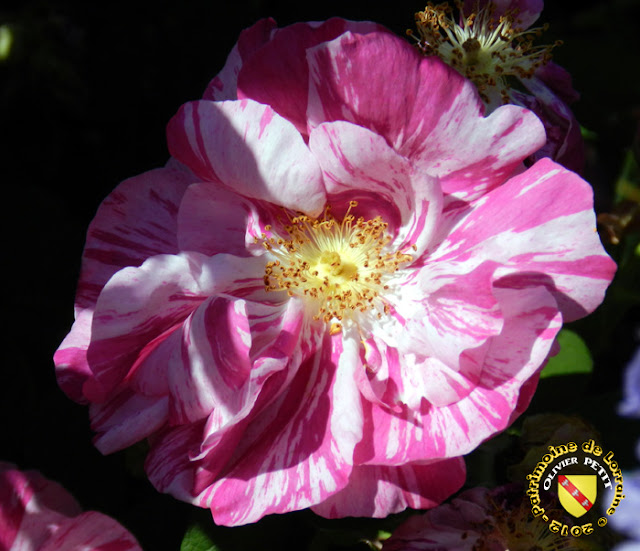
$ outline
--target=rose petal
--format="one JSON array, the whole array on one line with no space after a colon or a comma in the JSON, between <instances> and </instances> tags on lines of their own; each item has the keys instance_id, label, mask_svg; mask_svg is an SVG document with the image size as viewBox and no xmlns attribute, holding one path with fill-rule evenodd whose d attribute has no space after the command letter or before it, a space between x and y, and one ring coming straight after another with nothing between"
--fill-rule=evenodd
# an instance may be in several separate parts
<instances>
[{"instance_id":1,"label":"rose petal","mask_svg":"<svg viewBox=\"0 0 640 551\"><path fill-rule=\"evenodd\" d=\"M356 450L354 460L360 464L400 465L425 458L454 457L469 452L485 439L508 426L514 419L513 413L519 406L519 395L522 384L533 376L543 363L561 326L561 319L554 300L545 287L533 287L520 289L496 288L495 292L505 319L503 332L492 338L484 359L483 370L473 390L462 400L444 407L430 405L419 412L407 409L400 414L391 415L374 404L365 414L369 420L363 441ZM366 446L363 442L373 442L373 446Z\"/></svg>"},{"instance_id":2,"label":"rose petal","mask_svg":"<svg viewBox=\"0 0 640 551\"><path fill-rule=\"evenodd\" d=\"M384 221L393 225L389 232L396 233L392 247L419 256L429 245L442 208L442 195L437 179L415 169L411 162L394 151L382 137L366 129L344 121L320 124L310 135L309 147L318 160L324 173L327 192L330 196L343 195L353 200L358 199L361 193L371 193Z\"/></svg>"},{"instance_id":3,"label":"rose petal","mask_svg":"<svg viewBox=\"0 0 640 551\"><path fill-rule=\"evenodd\" d=\"M226 253L238 256L247 256L247 226L251 218L257 216L256 208L249 200L221 187L205 183L191 185L186 191L180 206L178 217L178 240L180 249L199 252L208 256L220 253Z\"/></svg>"},{"instance_id":4,"label":"rose petal","mask_svg":"<svg viewBox=\"0 0 640 551\"><path fill-rule=\"evenodd\" d=\"M350 516L381 518L402 511L408 507L416 509L428 509L439 504L462 486L467 476L463 458L456 458L426 465L410 464L397 467L363 466L354 468L347 486L341 491L335 494L321 504L311 507L314 512L327 518L339 518Z\"/></svg>"},{"instance_id":5,"label":"rose petal","mask_svg":"<svg viewBox=\"0 0 640 551\"><path fill-rule=\"evenodd\" d=\"M0 545L2 549L30 550L38 548L51 536L56 526L68 516L79 514L82 510L75 499L58 483L48 480L36 471L19 471L14 464L0 462Z\"/></svg>"},{"instance_id":6,"label":"rose petal","mask_svg":"<svg viewBox=\"0 0 640 551\"><path fill-rule=\"evenodd\" d=\"M355 22L337 18L332 18L322 23L297 23L272 33L272 39L260 50L259 55L247 58L238 77L238 98L251 98L260 103L272 106L278 114L290 121L303 136L307 136L307 112L309 71L304 53L313 46L333 39L347 31L364 34L375 30L382 31L382 26L369 22Z\"/></svg>"},{"instance_id":7,"label":"rose petal","mask_svg":"<svg viewBox=\"0 0 640 551\"><path fill-rule=\"evenodd\" d=\"M93 305L101 288L114 273L127 266L139 266L146 258L158 254L173 254L178 252L176 229L178 208L186 187L193 181L194 177L187 168L171 160L164 168L156 169L124 181L103 202L89 228L83 258L83 263L76 301L81 306Z\"/></svg>"},{"instance_id":8,"label":"rose petal","mask_svg":"<svg viewBox=\"0 0 640 551\"><path fill-rule=\"evenodd\" d=\"M94 443L101 453L106 454L121 450L147 437L159 429L166 423L168 416L168 397L149 397L125 391L101 404L92 404L90 408L91 427L97 434Z\"/></svg>"},{"instance_id":9,"label":"rose petal","mask_svg":"<svg viewBox=\"0 0 640 551\"><path fill-rule=\"evenodd\" d=\"M489 6L494 10L492 14L496 22L508 11L512 12L516 19L516 26L521 29L525 29L531 26L538 18L543 8L543 0L465 0L463 6L464 13L467 17L473 13Z\"/></svg>"},{"instance_id":10,"label":"rose petal","mask_svg":"<svg viewBox=\"0 0 640 551\"><path fill-rule=\"evenodd\" d=\"M557 300L566 322L574 320L593 310L601 301L615 270L615 264L606 254L598 238L593 209L593 192L590 186L576 175L547 159L543 159L524 173L491 192L490 197L479 202L430 257L430 263L424 271L447 273L449 261L466 263L469 271L488 258L505 266L496 272L496 277L525 272L547 286Z\"/></svg>"},{"instance_id":11,"label":"rose petal","mask_svg":"<svg viewBox=\"0 0 640 551\"><path fill-rule=\"evenodd\" d=\"M288 208L316 215L321 211L325 201L325 194L319 167L299 134L291 123L281 117L270 107L247 99L239 101L214 102L200 101L185 104L170 121L167 130L168 145L172 154L187 165L202 179L223 184L237 193L253 198L278 204Z\"/></svg>"},{"instance_id":12,"label":"rose petal","mask_svg":"<svg viewBox=\"0 0 640 551\"><path fill-rule=\"evenodd\" d=\"M178 251L176 232L178 206L185 190L193 176L186 168L174 161L170 161L166 167L148 172L125 181L118 186L101 205L89 228L76 299L74 325L54 356L60 387L74 400L81 402L86 400L81 390L91 371L86 360L86 351L91 338L91 327L93 311L99 292L113 274L126 266L139 266L148 256L158 254L172 254Z\"/></svg>"},{"instance_id":13,"label":"rose petal","mask_svg":"<svg viewBox=\"0 0 640 551\"><path fill-rule=\"evenodd\" d=\"M233 467L218 481L200 495L199 505L210 507L217 524L234 525L252 522L267 514L308 507L324 500L346 484L351 470L353 449L361 436L362 416L358 407L359 395L352 373L357 366L357 343L346 339L343 344L326 336L320 353L306 361L281 396L250 425L232 460Z\"/></svg>"},{"instance_id":14,"label":"rose petal","mask_svg":"<svg viewBox=\"0 0 640 551\"><path fill-rule=\"evenodd\" d=\"M238 99L237 90L237 79L244 61L263 46L271 39L273 32L277 25L273 19L267 18L259 21L241 32L237 42L232 49L221 72L209 83L202 99L220 101Z\"/></svg>"},{"instance_id":15,"label":"rose petal","mask_svg":"<svg viewBox=\"0 0 640 551\"><path fill-rule=\"evenodd\" d=\"M98 512L86 512L72 519L68 519L61 523L54 534L38 551L142 551L140 546L134 536L115 520Z\"/></svg>"},{"instance_id":16,"label":"rose petal","mask_svg":"<svg viewBox=\"0 0 640 551\"><path fill-rule=\"evenodd\" d=\"M312 128L326 121L345 120L370 129L383 137L396 150L430 175L440 177L444 193L469 200L502 183L518 166L521 161L545 144L544 130L538 118L520 107L504 106L486 118L482 118L484 108L474 86L455 71L434 57L424 57L404 41L391 35L375 33L362 36L346 33L339 38L311 49L307 54L311 71L311 85L308 115Z\"/></svg>"},{"instance_id":17,"label":"rose petal","mask_svg":"<svg viewBox=\"0 0 640 551\"><path fill-rule=\"evenodd\" d=\"M264 286L261 279L264 263L259 259L219 255L209 258L197 253L181 253L177 255L160 255L149 258L140 268L125 268L112 277L103 290L96 306L92 329L92 341L88 351L88 357L95 379L88 382L84 390L86 396L98 402L125 377L146 345L160 335L167 337L210 295L242 289L264 293ZM160 341L155 340L153 346L157 346Z\"/></svg>"}]
</instances>

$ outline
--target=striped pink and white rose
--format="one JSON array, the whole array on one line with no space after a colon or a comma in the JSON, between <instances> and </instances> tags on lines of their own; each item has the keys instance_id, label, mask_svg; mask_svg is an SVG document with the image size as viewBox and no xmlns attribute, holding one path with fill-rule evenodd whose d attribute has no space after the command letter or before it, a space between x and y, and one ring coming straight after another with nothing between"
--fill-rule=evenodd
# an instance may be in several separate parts
<instances>
[{"instance_id":1,"label":"striped pink and white rose","mask_svg":"<svg viewBox=\"0 0 640 551\"><path fill-rule=\"evenodd\" d=\"M580 97L573 88L570 73L552 61L552 51L559 43L546 45L537 43L539 35L545 30L545 26L534 26L543 10L543 0L461 0L455 2L459 12L456 17L449 3L428 4L424 11L416 14L419 47L428 55L436 55L459 72L473 81L489 110L505 103L511 103L531 109L543 122L547 136L546 143L532 156L531 160L549 157L567 168L580 172L583 168L585 152L580 126L569 106Z\"/></svg>"},{"instance_id":2,"label":"striped pink and white rose","mask_svg":"<svg viewBox=\"0 0 640 551\"><path fill-rule=\"evenodd\" d=\"M147 438L151 446L145 469L157 489L211 510L217 524L249 524L268 514L309 508L326 517L382 516L408 508L430 508L456 491L466 478L462 456L510 424L527 405L562 322L582 317L599 304L616 268L597 238L590 185L548 159L525 170L521 161L545 144L544 127L532 112L509 104L487 116L474 86L435 57L423 57L414 47L373 24L332 20L277 29L272 21L263 21L246 30L202 100L184 105L168 125L169 164L123 182L102 204L89 229L76 302L76 322L55 356L59 383L72 399L89 404L98 449L107 454Z\"/></svg>"},{"instance_id":3,"label":"striped pink and white rose","mask_svg":"<svg viewBox=\"0 0 640 551\"><path fill-rule=\"evenodd\" d=\"M0 550L12 551L143 551L134 536L115 520L101 513L93 511L84 512L74 498L59 484L45 478L38 471L20 471L12 464L0 462Z\"/></svg>"}]
</instances>

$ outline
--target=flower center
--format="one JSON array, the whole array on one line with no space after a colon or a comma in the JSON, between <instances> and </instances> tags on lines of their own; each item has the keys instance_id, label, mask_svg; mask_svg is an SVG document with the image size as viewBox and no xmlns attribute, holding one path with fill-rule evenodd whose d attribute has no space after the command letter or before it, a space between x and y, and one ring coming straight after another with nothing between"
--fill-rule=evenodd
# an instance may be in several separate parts
<instances>
[{"instance_id":1,"label":"flower center","mask_svg":"<svg viewBox=\"0 0 640 551\"><path fill-rule=\"evenodd\" d=\"M514 500L513 496L506 502L497 502L491 497L487 497L487 512L491 520L475 524L480 536L473 549L479 551L494 551L498 549L504 549L508 551L554 551L571 550L575 551L592 549L594 545L585 538L579 539L571 537L561 537L549 531L548 524L542 522L531 515L529 500L525 498ZM552 509L547 509L553 512L554 517L561 517L563 512Z\"/></svg>"},{"instance_id":2,"label":"flower center","mask_svg":"<svg viewBox=\"0 0 640 551\"><path fill-rule=\"evenodd\" d=\"M458 24L452 17L452 8L446 3L435 5L429 3L424 11L415 14L418 37L410 30L406 32L417 40L418 46L425 55L436 55L463 75L473 81L484 101L490 104L490 93L497 91L503 103L509 103L509 98L506 77L530 78L539 67L547 63L551 58L551 50L562 42L558 41L552 45L534 46L533 41L549 26L537 27L526 30L518 25L517 20L518 10L510 9L498 18L494 18L495 6L491 3L486 7L465 17L462 8L463 2L456 0L462 24Z\"/></svg>"},{"instance_id":3,"label":"flower center","mask_svg":"<svg viewBox=\"0 0 640 551\"><path fill-rule=\"evenodd\" d=\"M360 216L357 220L350 210L358 205L356 201L352 201L341 223L332 217L328 206L322 219L314 219L302 214L289 219L290 223L284 226L287 235L283 237L272 233L272 226L265 226L266 233L262 235L261 243L276 259L266 263L264 281L266 291L279 291L286 290L289 295L307 297L316 310L315 320L332 321L332 333L340 331L343 318L351 319L359 312L377 310L378 319L390 309L382 296L389 289L388 280L402 265L412 260L412 256L399 251L387 252L387 245L392 239L386 232L388 226L379 215L369 221Z\"/></svg>"}]
</instances>

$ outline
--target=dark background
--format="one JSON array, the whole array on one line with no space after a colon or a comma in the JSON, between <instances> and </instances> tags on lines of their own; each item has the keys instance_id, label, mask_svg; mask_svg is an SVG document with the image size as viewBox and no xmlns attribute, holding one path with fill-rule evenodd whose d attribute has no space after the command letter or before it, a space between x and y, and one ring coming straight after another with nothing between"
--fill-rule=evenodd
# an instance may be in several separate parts
<instances>
[{"instance_id":1,"label":"dark background","mask_svg":"<svg viewBox=\"0 0 640 551\"><path fill-rule=\"evenodd\" d=\"M57 387L51 357L73 322L73 299L86 228L103 198L125 178L164 164L168 158L163 127L182 103L200 97L208 82L221 68L240 31L262 17L273 16L281 26L298 21L321 20L333 16L381 22L401 35L413 25L413 13L425 7L419 2L328 1L312 3L277 1L218 2L193 0L122 3L50 0L4 3L0 9L0 25L9 25L15 40L8 58L0 62L0 179L2 199L4 357L0 371L1 434L0 459L14 462L21 468L35 468L66 486L87 509L96 509L118 518L137 536L145 549L178 550L185 530L194 518L204 523L208 514L157 493L140 473L142 447L103 458L92 446L86 407L71 402ZM580 122L592 132L585 175L596 190L596 211L611 211L615 182L640 120L640 1L575 2L548 1L542 18L551 24L541 43L564 39L564 45L554 50L554 59L571 72L582 98L573 108ZM534 410L582 412L629 457L633 442L638 436L638 424L615 421L612 404L619 399L622 369L638 343L638 308L617 300L608 306L609 314L575 326L595 353L596 370L583 388L583 406L555 402L545 393L533 403ZM233 532L220 530L222 538L262 538L261 549L277 548L292 539L301 550L321 522L305 512Z\"/></svg>"}]
</instances>

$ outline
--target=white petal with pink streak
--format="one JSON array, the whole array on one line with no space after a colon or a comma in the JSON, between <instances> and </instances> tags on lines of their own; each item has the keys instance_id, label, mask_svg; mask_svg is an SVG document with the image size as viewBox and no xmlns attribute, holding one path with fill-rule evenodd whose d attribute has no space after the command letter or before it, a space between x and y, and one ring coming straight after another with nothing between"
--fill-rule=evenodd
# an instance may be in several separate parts
<instances>
[{"instance_id":1,"label":"white petal with pink streak","mask_svg":"<svg viewBox=\"0 0 640 551\"><path fill-rule=\"evenodd\" d=\"M400 154L412 160L421 170L434 177L440 177L443 190L465 200L471 200L500 184L520 165L522 160L545 144L545 130L535 115L520 107L504 106L487 117L483 117L484 108L473 84L433 56L425 58L407 43L395 36L382 34L354 35L346 33L336 39L311 49L307 53L310 70L310 96L308 116L312 127L326 121L345 120L370 129L384 138Z\"/></svg>"},{"instance_id":2,"label":"white petal with pink streak","mask_svg":"<svg viewBox=\"0 0 640 551\"><path fill-rule=\"evenodd\" d=\"M167 396L157 397L150 397L133 393L129 391L124 391L103 403L94 403L90 405L91 427L97 434L93 444L104 454L112 453L134 444L156 432L168 421L168 400Z\"/></svg>"},{"instance_id":3,"label":"white petal with pink streak","mask_svg":"<svg viewBox=\"0 0 640 551\"><path fill-rule=\"evenodd\" d=\"M459 401L443 407L426 403L419 412L406 409L400 414L391 415L382 408L372 404L369 414L370 424L367 428L364 439L371 438L374 443L373 449L367 449L363 446L357 450L355 458L358 463L397 465L419 460L425 457L436 458L451 457L467 453L493 434L507 427L517 406L521 387L542 365L561 326L562 318L550 293L542 286L514 289L497 286L494 291L505 319L503 332L489 340L482 371L472 391Z\"/></svg>"},{"instance_id":4,"label":"white petal with pink streak","mask_svg":"<svg viewBox=\"0 0 640 551\"><path fill-rule=\"evenodd\" d=\"M101 205L88 231L75 307L75 322L70 332L54 355L60 385L65 392L76 401L83 402L87 399L82 393L82 386L91 374L86 358L86 353L91 337L91 326L94 306L101 290L111 276L124 267L141 265L148 256L159 254L173 254L179 252L176 237L176 218L183 193L193 178L193 174L185 167L172 159L165 167L150 171L122 182Z\"/></svg>"},{"instance_id":5,"label":"white petal with pink streak","mask_svg":"<svg viewBox=\"0 0 640 551\"><path fill-rule=\"evenodd\" d=\"M442 208L442 193L437 179L415 169L414 165L391 148L382 137L369 130L345 121L320 124L310 135L309 146L323 170L328 195L343 195L351 199L358 199L361 194L375 194L375 203L384 221L391 225L390 231L395 238L389 247L419 256L429 245ZM408 250L411 245L415 245L415 250Z\"/></svg>"},{"instance_id":6,"label":"white petal with pink streak","mask_svg":"<svg viewBox=\"0 0 640 551\"><path fill-rule=\"evenodd\" d=\"M176 236L177 212L185 190L195 178L189 169L174 160L170 160L165 167L153 170L125 180L102 203L88 230L76 305L86 306L95 304L99 291L113 274L126 266L138 266L149 257L159 254L174 254L179 251Z\"/></svg>"},{"instance_id":7,"label":"white petal with pink streak","mask_svg":"<svg viewBox=\"0 0 640 551\"><path fill-rule=\"evenodd\" d=\"M284 379L275 391L277 395L294 375L308 351L305 346L293 346L305 337L312 343L315 337L305 332L302 301L288 301L282 305L262 305L238 299L230 300L223 297L216 297L208 300L183 326L181 362L169 373L171 392L174 397L173 422L182 423L208 417L201 453L207 453L220 438L220 431L224 432L250 414L255 414L255 402L269 379L283 371Z\"/></svg>"},{"instance_id":8,"label":"white petal with pink streak","mask_svg":"<svg viewBox=\"0 0 640 551\"><path fill-rule=\"evenodd\" d=\"M91 388L84 389L97 397L118 385L131 368L143 348L159 336L176 329L207 297L217 293L228 293L242 289L247 293L255 292L263 293L264 287L261 280L263 265L260 259L235 257L230 255L217 255L210 258L198 253L185 253L175 255L160 255L149 258L140 268L125 268L112 277L105 286L99 298L93 320L91 344L88 351L88 358L95 377Z\"/></svg>"},{"instance_id":9,"label":"white petal with pink streak","mask_svg":"<svg viewBox=\"0 0 640 551\"><path fill-rule=\"evenodd\" d=\"M358 340L347 338L341 343L339 338L330 339L326 334L321 351L303 364L294 379L281 395L249 425L240 445L231 461L234 466L218 481L200 495L198 505L211 507L214 520L221 524L245 524L256 520L267 514L303 508L319 503L346 485L351 471L353 449L362 436L362 415L359 392L354 382L354 370L360 367L358 360Z\"/></svg>"},{"instance_id":10,"label":"white petal with pink streak","mask_svg":"<svg viewBox=\"0 0 640 551\"><path fill-rule=\"evenodd\" d=\"M474 204L472 210L463 218L437 250L431 254L420 277L428 279L451 270L459 273L466 268L469 273L488 259L502 265L496 272L496 277L525 273L547 285L555 297L567 322L587 314L600 303L615 270L615 264L606 254L599 240L596 228L591 187L579 177L547 159L543 159L525 172L513 178Z\"/></svg>"},{"instance_id":11,"label":"white petal with pink streak","mask_svg":"<svg viewBox=\"0 0 640 551\"><path fill-rule=\"evenodd\" d=\"M229 348L208 338L200 340L199 350L194 352L201 357L190 358L187 354L181 354L182 361L177 363L171 378L174 409L171 423L183 422L186 414L196 418L208 410L210 414L195 437L191 440L191 432L172 429L160 441L156 441L149 463L149 476L159 489L173 493L181 498L196 495L213 483L232 455L252 453L251 437L244 432L254 419L264 422L268 415L263 412L288 389L301 364L317 346L318 339L322 339L322 333L304 324L303 303L298 300L289 300L280 308L242 304L247 310L247 318L254 338L250 350L251 369L239 377L234 365L229 369L219 360L224 357L220 350ZM192 323L191 329L185 332L184 342L188 344L197 336ZM214 329L206 326L204 330Z\"/></svg>"},{"instance_id":12,"label":"white petal with pink streak","mask_svg":"<svg viewBox=\"0 0 640 551\"><path fill-rule=\"evenodd\" d=\"M114 519L95 511L88 511L72 519L67 519L60 523L53 536L37 551L143 551L134 536Z\"/></svg>"},{"instance_id":13,"label":"white petal with pink streak","mask_svg":"<svg viewBox=\"0 0 640 551\"><path fill-rule=\"evenodd\" d=\"M462 486L466 477L465 463L461 457L427 464L414 463L395 467L373 466L356 466L352 472L349 483L345 488L311 509L316 513L327 518L341 518L347 516L362 516L378 518L403 511L407 508L420 509L428 509L439 504Z\"/></svg>"},{"instance_id":14,"label":"white petal with pink streak","mask_svg":"<svg viewBox=\"0 0 640 551\"><path fill-rule=\"evenodd\" d=\"M179 362L174 363L168 373L171 394L176 398L173 403L172 422L182 424L205 418L215 406L219 407L228 406L230 401L242 401L242 388L249 376L251 365L249 354L252 341L247 316L245 300L214 296L201 305L185 322L182 327L181 351Z\"/></svg>"},{"instance_id":15,"label":"white petal with pink streak","mask_svg":"<svg viewBox=\"0 0 640 551\"><path fill-rule=\"evenodd\" d=\"M218 101L238 99L237 94L237 77L243 65L243 61L267 43L275 30L276 24L272 19L261 19L252 26L242 31L236 43L229 54L223 68L208 85L203 97L205 99Z\"/></svg>"},{"instance_id":16,"label":"white petal with pink streak","mask_svg":"<svg viewBox=\"0 0 640 551\"><path fill-rule=\"evenodd\" d=\"M279 115L269 106L246 100L220 102L200 101L185 104L170 121L167 130L167 138L170 151L176 158L189 165L200 178L207 181L220 182L243 196L270 202L313 215L320 213L325 202L325 194L320 169L299 133L291 123Z\"/></svg>"}]
</instances>

